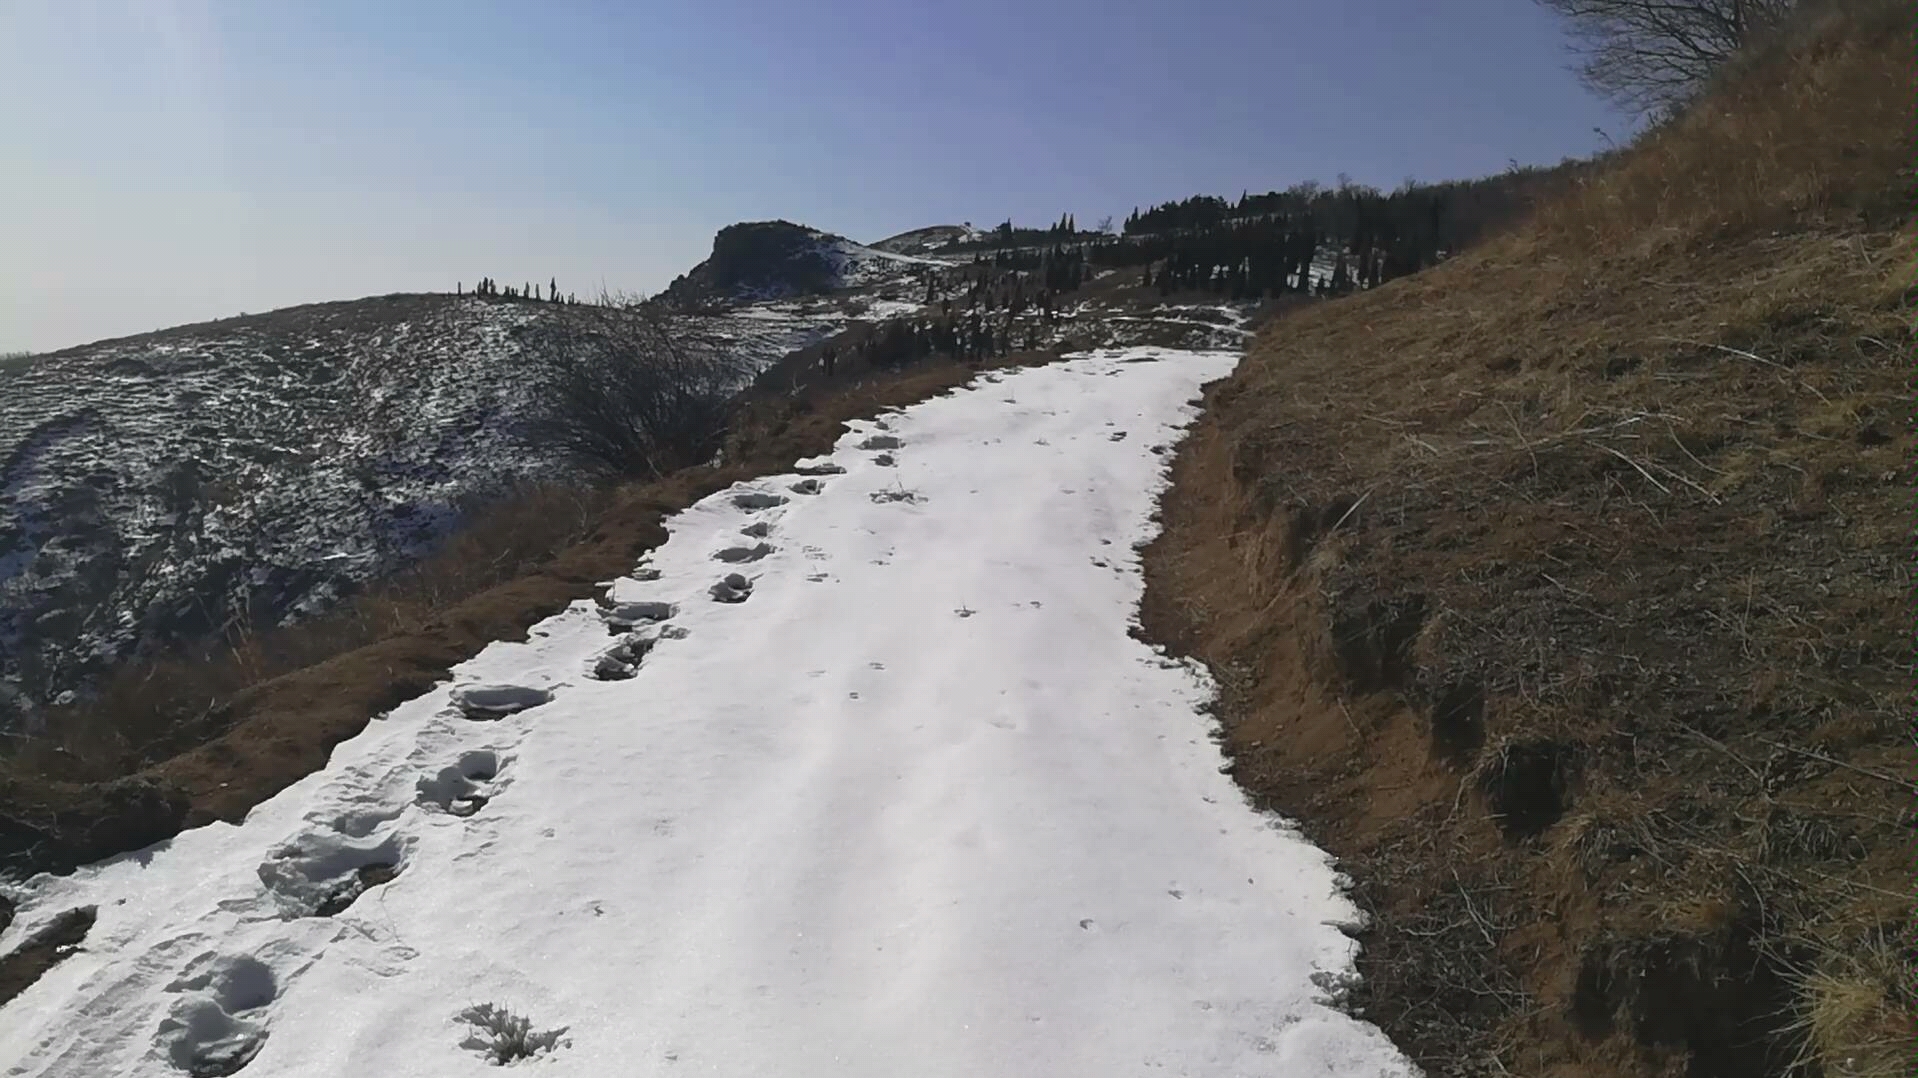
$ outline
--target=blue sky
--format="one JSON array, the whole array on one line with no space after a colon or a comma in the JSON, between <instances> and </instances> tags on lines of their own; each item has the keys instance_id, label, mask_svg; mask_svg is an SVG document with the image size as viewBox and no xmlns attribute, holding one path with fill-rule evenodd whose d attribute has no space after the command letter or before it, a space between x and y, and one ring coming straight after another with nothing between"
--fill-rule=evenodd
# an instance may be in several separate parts
<instances>
[{"instance_id":1,"label":"blue sky","mask_svg":"<svg viewBox=\"0 0 1918 1078\"><path fill-rule=\"evenodd\" d=\"M1529 0L1106 0L974 0L934 5L905 0L516 0L0 0L0 349L44 349L244 311L391 291L451 289L455 280L559 278L563 288L654 290L700 259L719 226L779 216L867 240L932 223L1047 222L1070 210L1082 225L1160 200L1350 176L1375 185L1470 176L1592 151L1599 126L1622 139L1628 123L1585 93L1568 72L1559 29Z\"/></svg>"}]
</instances>

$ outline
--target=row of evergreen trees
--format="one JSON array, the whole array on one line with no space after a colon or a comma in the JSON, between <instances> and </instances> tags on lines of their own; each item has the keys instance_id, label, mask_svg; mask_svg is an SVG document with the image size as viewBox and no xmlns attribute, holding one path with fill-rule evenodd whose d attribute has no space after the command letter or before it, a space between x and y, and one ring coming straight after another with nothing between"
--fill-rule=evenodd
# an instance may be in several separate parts
<instances>
[{"instance_id":1,"label":"row of evergreen trees","mask_svg":"<svg viewBox=\"0 0 1918 1078\"><path fill-rule=\"evenodd\" d=\"M1010 313L1004 320L994 320L976 311L961 317L948 309L942 315L925 320L907 319L895 320L878 327L848 349L848 354L879 370L895 370L940 354L967 361L1007 355L1016 345L1035 350L1039 345L1041 329L1035 321L1022 328L1014 325Z\"/></svg>"},{"instance_id":2,"label":"row of evergreen trees","mask_svg":"<svg viewBox=\"0 0 1918 1078\"><path fill-rule=\"evenodd\" d=\"M1268 294L1282 276L1293 290L1304 290L1303 267L1321 245L1345 256L1346 273L1334 269L1321 283L1335 291L1375 285L1429 266L1517 220L1541 199L1578 181L1590 164L1569 160L1553 167L1513 168L1498 176L1430 185L1409 181L1389 194L1341 176L1335 188L1309 183L1259 195L1244 193L1235 201L1205 194L1133 211L1123 223L1118 250L1099 249L1095 257L1112 264L1137 264L1179 256L1168 268L1173 280L1230 281L1241 276L1250 295Z\"/></svg>"},{"instance_id":3,"label":"row of evergreen trees","mask_svg":"<svg viewBox=\"0 0 1918 1078\"><path fill-rule=\"evenodd\" d=\"M938 303L946 314L952 310L955 300L967 310L1003 310L1015 315L1037 308L1049 318L1054 314L1056 297L1079 289L1094 276L1084 248L1057 244L1050 248L980 253L965 267L926 275L923 301L928 307Z\"/></svg>"},{"instance_id":4,"label":"row of evergreen trees","mask_svg":"<svg viewBox=\"0 0 1918 1078\"><path fill-rule=\"evenodd\" d=\"M1337 253L1331 271L1314 275L1310 261L1299 263L1283 257L1250 256L1233 263L1200 262L1177 254L1160 266L1147 266L1143 284L1156 287L1162 297L1181 291L1203 291L1244 302L1291 294L1334 296L1383 284L1386 260L1382 251L1373 249L1355 258L1342 251Z\"/></svg>"},{"instance_id":5,"label":"row of evergreen trees","mask_svg":"<svg viewBox=\"0 0 1918 1078\"><path fill-rule=\"evenodd\" d=\"M544 293L538 283L524 283L519 286L501 286L490 277L482 277L471 294L483 298L560 303L576 306L579 302L573 293L562 295L558 292L556 278L550 279ZM456 295L465 295L463 282L456 282Z\"/></svg>"},{"instance_id":6,"label":"row of evergreen trees","mask_svg":"<svg viewBox=\"0 0 1918 1078\"><path fill-rule=\"evenodd\" d=\"M1010 218L973 239L956 242L943 249L949 252L1010 247L1040 246L1063 238L1084 237L1091 234L1078 232L1073 214L1067 213L1050 226L1043 228L1017 227Z\"/></svg>"}]
</instances>

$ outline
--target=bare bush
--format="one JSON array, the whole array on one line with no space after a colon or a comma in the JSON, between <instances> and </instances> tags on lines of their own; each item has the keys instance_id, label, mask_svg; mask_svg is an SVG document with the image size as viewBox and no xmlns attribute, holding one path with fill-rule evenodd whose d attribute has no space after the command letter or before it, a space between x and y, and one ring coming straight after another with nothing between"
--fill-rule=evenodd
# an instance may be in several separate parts
<instances>
[{"instance_id":1,"label":"bare bush","mask_svg":"<svg viewBox=\"0 0 1918 1078\"><path fill-rule=\"evenodd\" d=\"M523 433L536 444L562 452L590 469L617 476L658 478L674 468L710 460L721 447L735 392L748 373L737 361L715 349L689 346L673 337L660 310L649 304L622 310L591 310L550 324L531 354L536 355L538 404Z\"/></svg>"},{"instance_id":2,"label":"bare bush","mask_svg":"<svg viewBox=\"0 0 1918 1078\"><path fill-rule=\"evenodd\" d=\"M1575 42L1581 77L1591 89L1620 106L1642 114L1666 112L1690 99L1726 61L1759 37L1778 27L1800 4L1798 0L1536 0L1565 19Z\"/></svg>"}]
</instances>

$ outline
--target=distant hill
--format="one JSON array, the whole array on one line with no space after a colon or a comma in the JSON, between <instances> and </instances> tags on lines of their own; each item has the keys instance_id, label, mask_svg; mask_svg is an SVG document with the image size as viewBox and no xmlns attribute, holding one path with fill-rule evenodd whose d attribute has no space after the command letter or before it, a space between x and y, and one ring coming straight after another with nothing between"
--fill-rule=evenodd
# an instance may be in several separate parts
<instances>
[{"instance_id":1,"label":"distant hill","mask_svg":"<svg viewBox=\"0 0 1918 1078\"><path fill-rule=\"evenodd\" d=\"M718 231L709 257L670 284L663 294L665 300L681 308L806 296L879 284L912 276L924 267L943 265L928 259L868 247L837 235L781 220L735 224Z\"/></svg>"},{"instance_id":2,"label":"distant hill","mask_svg":"<svg viewBox=\"0 0 1918 1078\"><path fill-rule=\"evenodd\" d=\"M968 225L937 225L903 232L868 245L874 250L903 255L930 255L955 244L977 239L982 233Z\"/></svg>"}]
</instances>

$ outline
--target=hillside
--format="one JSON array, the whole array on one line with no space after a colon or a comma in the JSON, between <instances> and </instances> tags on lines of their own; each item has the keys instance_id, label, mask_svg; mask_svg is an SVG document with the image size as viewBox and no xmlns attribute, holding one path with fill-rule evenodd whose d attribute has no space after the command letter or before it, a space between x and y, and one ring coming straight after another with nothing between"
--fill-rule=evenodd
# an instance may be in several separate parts
<instances>
[{"instance_id":1,"label":"hillside","mask_svg":"<svg viewBox=\"0 0 1918 1078\"><path fill-rule=\"evenodd\" d=\"M465 511L518 485L572 478L572 463L519 435L536 388L525 373L547 327L581 317L584 308L431 295L399 295L302 307L114 340L48 354L0 378L0 681L21 691L0 702L0 722L32 722L28 700L53 700L132 656L235 626L260 627L326 607L358 584L406 565L457 525ZM730 355L744 381L788 352L843 328L851 319L836 309L774 305L717 316L682 316L673 325L683 340Z\"/></svg>"},{"instance_id":2,"label":"hillside","mask_svg":"<svg viewBox=\"0 0 1918 1078\"><path fill-rule=\"evenodd\" d=\"M662 296L683 309L815 295L903 281L944 263L869 247L836 235L784 221L740 223L726 227L716 235L710 256L669 285Z\"/></svg>"},{"instance_id":3,"label":"hillside","mask_svg":"<svg viewBox=\"0 0 1918 1078\"><path fill-rule=\"evenodd\" d=\"M868 245L874 250L901 255L931 255L954 244L977 238L980 233L966 225L942 225L909 230Z\"/></svg>"},{"instance_id":4,"label":"hillside","mask_svg":"<svg viewBox=\"0 0 1918 1078\"><path fill-rule=\"evenodd\" d=\"M1814 28L1739 67L1705 102L1635 145L1518 231L1412 278L1275 319L1234 375L1208 388L1204 416L1176 462L1164 533L1147 554L1146 629L1217 671L1234 775L1340 859L1370 917L1356 1003L1433 1075L1739 1078L1806 1072L1874 1078L1910 1073L1912 1016L1910 650L1911 101L1908 6L1869 2L1834 4Z\"/></svg>"}]
</instances>

